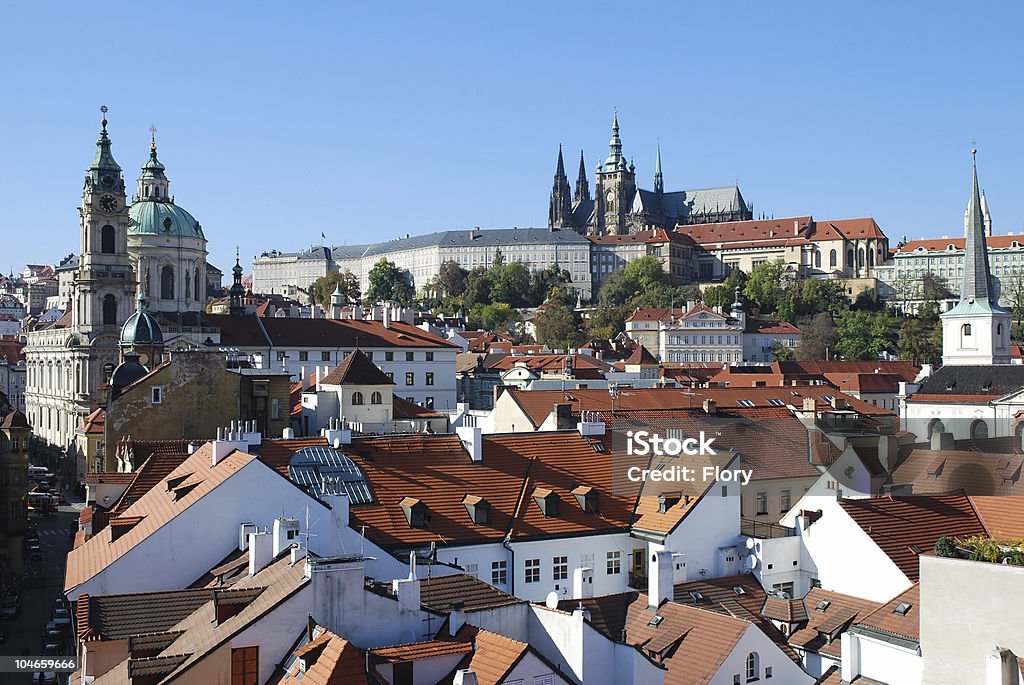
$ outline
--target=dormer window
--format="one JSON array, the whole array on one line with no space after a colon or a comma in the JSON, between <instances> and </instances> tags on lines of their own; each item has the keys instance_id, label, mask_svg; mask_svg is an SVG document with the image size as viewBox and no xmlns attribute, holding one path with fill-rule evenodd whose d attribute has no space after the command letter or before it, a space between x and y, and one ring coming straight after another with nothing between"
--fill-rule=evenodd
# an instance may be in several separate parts
<instances>
[{"instance_id":1,"label":"dormer window","mask_svg":"<svg viewBox=\"0 0 1024 685\"><path fill-rule=\"evenodd\" d=\"M571 491L582 511L589 513L599 513L598 503L599 501L599 494L592 486L579 485Z\"/></svg>"},{"instance_id":2,"label":"dormer window","mask_svg":"<svg viewBox=\"0 0 1024 685\"><path fill-rule=\"evenodd\" d=\"M473 524L485 524L489 523L490 503L484 498L472 495L466 495L462 501Z\"/></svg>"},{"instance_id":3,"label":"dormer window","mask_svg":"<svg viewBox=\"0 0 1024 685\"><path fill-rule=\"evenodd\" d=\"M533 497L543 515L548 518L559 516L559 497L554 491L544 488L537 487L533 493Z\"/></svg>"},{"instance_id":4,"label":"dormer window","mask_svg":"<svg viewBox=\"0 0 1024 685\"><path fill-rule=\"evenodd\" d=\"M410 497L406 497L399 503L402 509L408 523L411 528L425 528L429 518L429 510L426 504L419 499Z\"/></svg>"}]
</instances>

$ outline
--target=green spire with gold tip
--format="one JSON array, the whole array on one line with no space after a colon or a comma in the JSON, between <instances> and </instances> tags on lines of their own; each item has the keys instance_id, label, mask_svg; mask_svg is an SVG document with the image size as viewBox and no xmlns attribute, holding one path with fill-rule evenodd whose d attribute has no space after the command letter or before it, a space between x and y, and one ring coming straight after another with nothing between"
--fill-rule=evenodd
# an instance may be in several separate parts
<instances>
[{"instance_id":1,"label":"green spire with gold tip","mask_svg":"<svg viewBox=\"0 0 1024 685\"><path fill-rule=\"evenodd\" d=\"M111 150L111 141L108 135L106 114L108 109L104 104L100 109L103 116L101 123L101 132L96 144L97 148L95 157L88 168L88 178L95 184L111 188L121 179L121 168L113 158Z\"/></svg>"}]
</instances>

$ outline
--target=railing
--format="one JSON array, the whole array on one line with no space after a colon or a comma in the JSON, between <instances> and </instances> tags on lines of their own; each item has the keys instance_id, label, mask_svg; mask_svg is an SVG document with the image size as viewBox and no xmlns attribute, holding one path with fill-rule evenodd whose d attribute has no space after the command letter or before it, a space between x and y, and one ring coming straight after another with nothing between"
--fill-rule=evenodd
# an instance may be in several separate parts
<instances>
[{"instance_id":1,"label":"railing","mask_svg":"<svg viewBox=\"0 0 1024 685\"><path fill-rule=\"evenodd\" d=\"M777 523L759 521L745 518L741 518L741 534L750 537L766 539L796 536L796 529L787 527Z\"/></svg>"}]
</instances>

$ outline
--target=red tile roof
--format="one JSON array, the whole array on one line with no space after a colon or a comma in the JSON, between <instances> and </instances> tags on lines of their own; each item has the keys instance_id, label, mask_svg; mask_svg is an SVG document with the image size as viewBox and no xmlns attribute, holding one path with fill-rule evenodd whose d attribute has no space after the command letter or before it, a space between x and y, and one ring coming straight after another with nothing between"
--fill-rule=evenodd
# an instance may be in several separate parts
<instances>
[{"instance_id":1,"label":"red tile roof","mask_svg":"<svg viewBox=\"0 0 1024 685\"><path fill-rule=\"evenodd\" d=\"M948 246L953 245L955 250L963 251L965 247L965 237L927 239L910 241L901 246L897 247L895 251L902 254L914 252L920 248L924 251L948 251ZM986 237L986 242L989 249L1007 249L1013 247L1013 244L1024 245L1024 236L1018 235L994 235Z\"/></svg>"},{"instance_id":2,"label":"red tile roof","mask_svg":"<svg viewBox=\"0 0 1024 685\"><path fill-rule=\"evenodd\" d=\"M103 409L97 409L83 419L82 424L78 427L76 432L89 435L101 435L104 433L105 413Z\"/></svg>"},{"instance_id":3,"label":"red tile roof","mask_svg":"<svg viewBox=\"0 0 1024 685\"><path fill-rule=\"evenodd\" d=\"M809 216L769 219L678 226L674 229L689 236L696 242L704 246L742 242L751 242L755 243L767 240L776 241L788 239L806 242L806 235L812 230L813 219Z\"/></svg>"},{"instance_id":4,"label":"red tile roof","mask_svg":"<svg viewBox=\"0 0 1024 685\"><path fill-rule=\"evenodd\" d=\"M313 631L319 635L296 650L293 655L303 658L307 666L305 672L300 671L298 660L276 685L364 685L368 683L363 652L345 639L321 626L317 625Z\"/></svg>"},{"instance_id":5,"label":"red tile roof","mask_svg":"<svg viewBox=\"0 0 1024 685\"><path fill-rule=\"evenodd\" d=\"M647 349L644 345L640 344L635 348L633 353L625 362L626 365L637 366L658 366L658 361Z\"/></svg>"},{"instance_id":6,"label":"red tile roof","mask_svg":"<svg viewBox=\"0 0 1024 685\"><path fill-rule=\"evenodd\" d=\"M841 634L847 630L852 623L877 609L880 603L818 588L812 588L799 603L804 609L806 625L792 634L788 640L791 645L810 652L819 653L838 659L841 654Z\"/></svg>"},{"instance_id":7,"label":"red tile roof","mask_svg":"<svg viewBox=\"0 0 1024 685\"><path fill-rule=\"evenodd\" d=\"M839 505L912 582L919 579L919 554L931 552L937 540L944 536L954 537L984 534L985 530L968 497L961 495L878 497L859 499L839 499Z\"/></svg>"},{"instance_id":8,"label":"red tile roof","mask_svg":"<svg viewBox=\"0 0 1024 685\"><path fill-rule=\"evenodd\" d=\"M394 382L359 349L355 350L348 354L342 362L321 379L320 384L339 385L394 385Z\"/></svg>"},{"instance_id":9,"label":"red tile roof","mask_svg":"<svg viewBox=\"0 0 1024 685\"><path fill-rule=\"evenodd\" d=\"M917 642L920 637L920 600L919 583L915 584L857 622L857 626L874 629L885 634ZM904 613L896 613L895 608L902 604L909 605Z\"/></svg>"},{"instance_id":10,"label":"red tile roof","mask_svg":"<svg viewBox=\"0 0 1024 685\"><path fill-rule=\"evenodd\" d=\"M379 658L392 663L418 660L443 656L448 656L468 653L473 651L473 645L468 641L436 640L428 640L428 641L409 643L371 649L370 653Z\"/></svg>"}]
</instances>

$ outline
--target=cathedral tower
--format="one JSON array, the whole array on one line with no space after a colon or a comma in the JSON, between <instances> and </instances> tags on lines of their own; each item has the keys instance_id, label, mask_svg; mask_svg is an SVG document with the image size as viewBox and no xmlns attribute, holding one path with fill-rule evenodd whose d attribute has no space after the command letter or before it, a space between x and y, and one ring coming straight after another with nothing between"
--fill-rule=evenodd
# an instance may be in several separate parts
<instances>
[{"instance_id":1,"label":"cathedral tower","mask_svg":"<svg viewBox=\"0 0 1024 685\"><path fill-rule=\"evenodd\" d=\"M583 149L581 149L579 168L578 173L573 201L575 206L583 202L589 202L591 198L589 188L586 172Z\"/></svg>"},{"instance_id":2,"label":"cathedral tower","mask_svg":"<svg viewBox=\"0 0 1024 685\"><path fill-rule=\"evenodd\" d=\"M560 144L558 154L555 176L549 204L549 218L548 227L552 229L559 228L572 228L572 209L570 188L564 167L562 149Z\"/></svg>"},{"instance_id":3,"label":"cathedral tower","mask_svg":"<svg viewBox=\"0 0 1024 685\"><path fill-rule=\"evenodd\" d=\"M87 171L80 210L81 228L81 256L79 269L74 282L73 318L75 328L90 338L105 332L114 332L131 313L136 282L127 247L129 216L122 170L112 156L104 105L101 132L95 157Z\"/></svg>"},{"instance_id":4,"label":"cathedral tower","mask_svg":"<svg viewBox=\"0 0 1024 685\"><path fill-rule=\"evenodd\" d=\"M627 165L626 160L622 153L622 146L616 112L613 117L612 136L609 145L609 155L603 165L598 167L595 189L595 208L593 225L588 228L588 233L602 235L616 235L630 233L626 217L631 211L636 190L635 177L635 167L631 164Z\"/></svg>"},{"instance_id":5,"label":"cathedral tower","mask_svg":"<svg viewBox=\"0 0 1024 685\"><path fill-rule=\"evenodd\" d=\"M1010 363L1010 337L1011 313L999 306L991 280L987 249L985 211L979 187L975 162L973 170L973 184L966 217L966 237L963 280L958 304L941 315L943 338L943 363L950 365L989 365Z\"/></svg>"}]
</instances>

